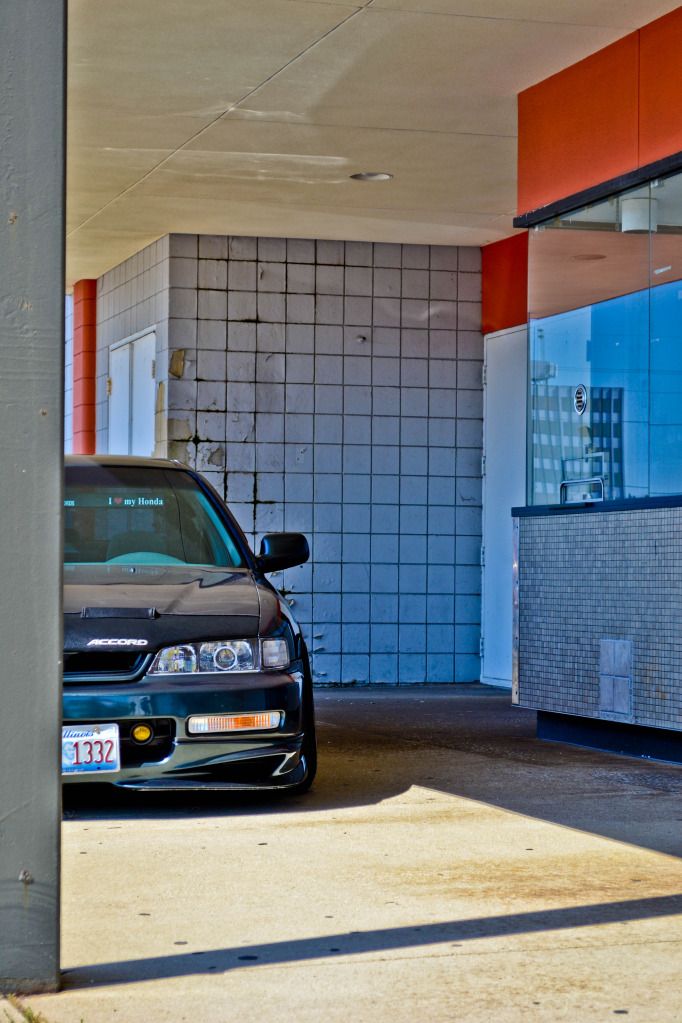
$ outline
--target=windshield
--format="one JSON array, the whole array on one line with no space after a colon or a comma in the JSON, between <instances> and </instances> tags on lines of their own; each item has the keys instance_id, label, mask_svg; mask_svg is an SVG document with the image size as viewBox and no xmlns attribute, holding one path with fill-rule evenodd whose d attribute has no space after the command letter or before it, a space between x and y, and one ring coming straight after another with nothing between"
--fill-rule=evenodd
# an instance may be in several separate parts
<instances>
[{"instance_id":1,"label":"windshield","mask_svg":"<svg viewBox=\"0 0 682 1023\"><path fill-rule=\"evenodd\" d=\"M64 559L66 563L137 564L177 564L216 567L244 567L244 561L235 538L208 497L188 473L160 468L85 465L66 467L64 508L65 528Z\"/></svg>"}]
</instances>

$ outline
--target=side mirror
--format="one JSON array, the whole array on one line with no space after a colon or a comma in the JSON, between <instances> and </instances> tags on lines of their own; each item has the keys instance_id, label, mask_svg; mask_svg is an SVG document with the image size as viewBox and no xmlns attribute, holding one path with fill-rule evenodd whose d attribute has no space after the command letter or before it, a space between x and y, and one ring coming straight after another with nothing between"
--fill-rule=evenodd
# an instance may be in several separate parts
<instances>
[{"instance_id":1,"label":"side mirror","mask_svg":"<svg viewBox=\"0 0 682 1023\"><path fill-rule=\"evenodd\" d=\"M305 563L308 559L310 554L308 542L304 534L283 532L267 534L262 538L259 555L257 561L261 570L266 573L278 571Z\"/></svg>"}]
</instances>

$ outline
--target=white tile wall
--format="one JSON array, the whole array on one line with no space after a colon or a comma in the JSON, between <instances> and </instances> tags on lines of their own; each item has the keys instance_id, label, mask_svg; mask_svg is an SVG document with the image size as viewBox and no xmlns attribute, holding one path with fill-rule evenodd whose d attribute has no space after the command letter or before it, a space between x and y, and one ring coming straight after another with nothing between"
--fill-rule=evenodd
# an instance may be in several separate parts
<instances>
[{"instance_id":1,"label":"white tile wall","mask_svg":"<svg viewBox=\"0 0 682 1023\"><path fill-rule=\"evenodd\" d=\"M191 353L196 350L197 332L197 237L183 235L161 238L102 276L97 284L97 329L96 436L97 452L108 451L108 404L106 387L110 346L149 327L156 327L157 351L157 380L164 382L156 418L157 454L165 454L171 418L176 405L171 404L169 390L165 382L168 372L170 346L188 351L184 367L195 366ZM184 405L196 410L196 373L193 382L184 388ZM169 290L171 268L176 286ZM170 319L187 313L188 319Z\"/></svg>"},{"instance_id":2,"label":"white tile wall","mask_svg":"<svg viewBox=\"0 0 682 1023\"><path fill-rule=\"evenodd\" d=\"M481 397L480 254L478 249L172 234L106 274L98 283L98 446L105 451L107 351L109 344L155 324L157 332L157 451L196 465L226 498L255 547L266 530L305 531L311 543L312 561L277 577L307 635L318 683L386 683L465 682L479 678L482 401Z\"/></svg>"},{"instance_id":3,"label":"white tile wall","mask_svg":"<svg viewBox=\"0 0 682 1023\"><path fill-rule=\"evenodd\" d=\"M311 540L312 562L277 577L309 639L317 681L409 683L469 681L479 678L481 401L480 252L474 249L302 240L170 236L168 356L183 351L167 381L169 454L195 464L227 499L254 546L267 530L302 530Z\"/></svg>"}]
</instances>

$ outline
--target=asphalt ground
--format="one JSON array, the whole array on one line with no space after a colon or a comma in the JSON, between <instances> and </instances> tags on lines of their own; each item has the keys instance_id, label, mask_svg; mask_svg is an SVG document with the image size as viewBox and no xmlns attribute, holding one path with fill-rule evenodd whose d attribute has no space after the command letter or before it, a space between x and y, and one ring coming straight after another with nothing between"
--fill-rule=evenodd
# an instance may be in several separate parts
<instances>
[{"instance_id":1,"label":"asphalt ground","mask_svg":"<svg viewBox=\"0 0 682 1023\"><path fill-rule=\"evenodd\" d=\"M625 1017L643 1023L682 1021L682 768L537 741L533 713L509 707L509 693L484 687L318 690L320 765L315 788L304 797L201 796L115 797L84 787L80 794L66 791L63 837L63 991L0 1004L10 1021L29 1019L43 1023L195 1023L437 1021L569 1021L583 1023Z\"/></svg>"}]
</instances>

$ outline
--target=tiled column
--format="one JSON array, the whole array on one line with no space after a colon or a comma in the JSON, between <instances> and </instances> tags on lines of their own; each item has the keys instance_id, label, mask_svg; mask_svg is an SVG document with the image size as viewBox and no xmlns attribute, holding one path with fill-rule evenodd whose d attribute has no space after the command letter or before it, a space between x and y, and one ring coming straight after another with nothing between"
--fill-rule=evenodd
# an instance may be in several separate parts
<instances>
[{"instance_id":1,"label":"tiled column","mask_svg":"<svg viewBox=\"0 0 682 1023\"><path fill-rule=\"evenodd\" d=\"M95 388L96 364L96 296L97 280L86 279L77 282L74 287L73 308L73 452L80 454L91 454L95 452Z\"/></svg>"},{"instance_id":2,"label":"tiled column","mask_svg":"<svg viewBox=\"0 0 682 1023\"><path fill-rule=\"evenodd\" d=\"M169 320L169 316L178 315L169 300L169 235L151 244L102 276L97 283L97 372L95 386L95 417L97 450L103 452L109 449L109 413L108 382L111 346L151 329L156 334L156 379L158 383L155 411L156 456L161 457L168 455L167 438L169 412L174 406L169 404L168 393L170 383L176 380L178 357L169 365L169 348L182 349L178 354L184 371L190 367L191 344L196 345L196 251L194 255L194 300L190 310L192 318L188 320ZM178 323L184 328L179 334L171 328ZM186 246L188 236L172 236L182 239ZM189 236L193 241L196 249L196 236Z\"/></svg>"},{"instance_id":3,"label":"tiled column","mask_svg":"<svg viewBox=\"0 0 682 1023\"><path fill-rule=\"evenodd\" d=\"M71 453L73 449L73 296L68 294L65 298L65 354L64 358L65 384L64 447L65 453Z\"/></svg>"},{"instance_id":4,"label":"tiled column","mask_svg":"<svg viewBox=\"0 0 682 1023\"><path fill-rule=\"evenodd\" d=\"M273 578L287 596L309 642L317 682L384 683L467 682L479 678L482 400L481 270L479 249L320 240L170 235L109 272L100 282L100 389L106 381L106 346L153 325L157 335L157 451L195 466L223 493L255 548L264 532L286 529L305 532L311 541L312 561Z\"/></svg>"},{"instance_id":5,"label":"tiled column","mask_svg":"<svg viewBox=\"0 0 682 1023\"><path fill-rule=\"evenodd\" d=\"M199 236L171 236L171 259L170 300L178 352L168 384L169 430L175 456L192 462L223 492L255 547L264 531L289 529L305 531L311 541L312 561L274 579L284 590L310 642L316 681L409 683L471 681L479 676L482 393L481 389L480 250L313 240ZM196 348L188 348L189 328L196 329Z\"/></svg>"}]
</instances>

